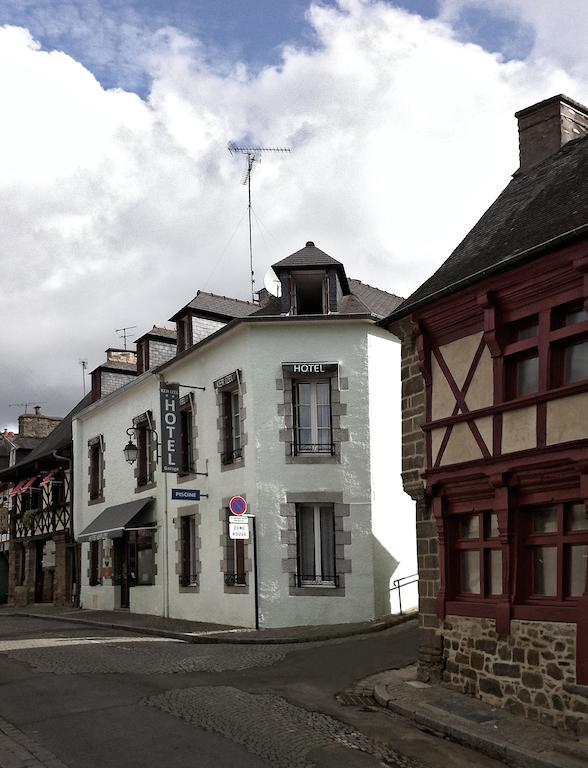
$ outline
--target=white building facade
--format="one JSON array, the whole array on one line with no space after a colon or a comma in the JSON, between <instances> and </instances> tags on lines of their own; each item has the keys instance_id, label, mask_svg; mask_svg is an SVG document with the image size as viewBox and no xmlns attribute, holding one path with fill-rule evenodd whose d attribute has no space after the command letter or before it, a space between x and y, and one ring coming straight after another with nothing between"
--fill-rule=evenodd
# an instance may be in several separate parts
<instances>
[{"instance_id":1,"label":"white building facade","mask_svg":"<svg viewBox=\"0 0 588 768\"><path fill-rule=\"evenodd\" d=\"M399 302L398 298L346 278L343 266L310 243L303 249L274 266L282 285L282 297L252 305L223 305L231 300L200 294L176 321L183 338L180 351L165 364L143 371L124 386L89 406L73 420L75 532L81 544L81 606L92 609L128 608L134 612L245 627L273 627L365 621L390 613L393 580L416 573L415 515L402 491L400 477L400 345L395 337L375 323ZM229 500L241 495L248 504L248 539L229 538ZM177 432L172 436L162 421L160 388L179 386L179 400L175 400ZM179 472L164 472L170 435L174 438ZM404 608L416 606L415 584L402 593ZM130 439L139 457L131 466L122 451ZM208 326L213 331L201 339L196 329Z\"/></svg>"}]
</instances>

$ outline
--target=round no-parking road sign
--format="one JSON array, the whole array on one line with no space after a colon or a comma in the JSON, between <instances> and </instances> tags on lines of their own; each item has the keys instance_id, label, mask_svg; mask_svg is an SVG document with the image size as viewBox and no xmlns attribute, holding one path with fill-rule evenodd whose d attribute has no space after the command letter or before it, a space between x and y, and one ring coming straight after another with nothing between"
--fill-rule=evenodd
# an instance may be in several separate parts
<instances>
[{"instance_id":1,"label":"round no-parking road sign","mask_svg":"<svg viewBox=\"0 0 588 768\"><path fill-rule=\"evenodd\" d=\"M248 507L246 500L241 496L235 496L231 498L229 504L229 508L231 512L235 515L242 515L246 514Z\"/></svg>"}]
</instances>

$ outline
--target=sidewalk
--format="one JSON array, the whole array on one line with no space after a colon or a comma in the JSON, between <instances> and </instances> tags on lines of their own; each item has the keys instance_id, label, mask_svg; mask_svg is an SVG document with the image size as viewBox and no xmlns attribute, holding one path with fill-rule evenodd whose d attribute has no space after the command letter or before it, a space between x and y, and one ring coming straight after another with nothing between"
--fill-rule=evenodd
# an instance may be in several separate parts
<instances>
[{"instance_id":1,"label":"sidewalk","mask_svg":"<svg viewBox=\"0 0 588 768\"><path fill-rule=\"evenodd\" d=\"M585 768L588 764L588 742L575 738L548 726L540 725L439 685L430 685L416 681L416 666L393 670L375 675L361 683L373 687L373 694L378 704L412 721L420 728L474 749L517 768Z\"/></svg>"},{"instance_id":2,"label":"sidewalk","mask_svg":"<svg viewBox=\"0 0 588 768\"><path fill-rule=\"evenodd\" d=\"M24 608L0 607L0 615L17 615L35 618L57 620L97 627L128 631L143 634L167 637L192 643L269 644L298 643L321 641L380 631L416 618L416 613L388 616L374 621L361 623L313 626L305 626L257 630L209 623L195 622L130 613L125 611L99 611L47 605L35 605Z\"/></svg>"}]
</instances>

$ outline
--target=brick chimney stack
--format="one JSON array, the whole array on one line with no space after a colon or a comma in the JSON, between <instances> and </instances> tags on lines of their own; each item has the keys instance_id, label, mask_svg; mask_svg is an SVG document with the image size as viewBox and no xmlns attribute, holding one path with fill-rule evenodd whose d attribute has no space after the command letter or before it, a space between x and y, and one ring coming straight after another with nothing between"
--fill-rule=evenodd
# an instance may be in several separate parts
<instances>
[{"instance_id":1,"label":"brick chimney stack","mask_svg":"<svg viewBox=\"0 0 588 768\"><path fill-rule=\"evenodd\" d=\"M106 349L107 363L122 363L136 365L137 361L137 353L133 350L127 350L112 348Z\"/></svg>"},{"instance_id":2,"label":"brick chimney stack","mask_svg":"<svg viewBox=\"0 0 588 768\"><path fill-rule=\"evenodd\" d=\"M578 138L588 130L588 108L564 95L560 94L519 111L515 115L518 121L519 135L520 172L525 173L556 152L569 141Z\"/></svg>"},{"instance_id":3,"label":"brick chimney stack","mask_svg":"<svg viewBox=\"0 0 588 768\"><path fill-rule=\"evenodd\" d=\"M27 413L20 415L18 419L19 429L18 435L21 437L27 437L42 438L47 437L62 420L60 417L53 417L42 415L40 406L34 406L34 413Z\"/></svg>"}]
</instances>

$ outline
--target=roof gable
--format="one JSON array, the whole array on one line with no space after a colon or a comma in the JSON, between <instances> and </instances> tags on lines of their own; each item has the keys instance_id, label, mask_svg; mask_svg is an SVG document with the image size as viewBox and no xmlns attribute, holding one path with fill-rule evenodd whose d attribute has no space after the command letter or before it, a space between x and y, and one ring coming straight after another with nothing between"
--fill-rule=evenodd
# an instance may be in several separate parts
<instances>
[{"instance_id":1,"label":"roof gable","mask_svg":"<svg viewBox=\"0 0 588 768\"><path fill-rule=\"evenodd\" d=\"M338 267L342 268L343 264L315 246L314 242L308 240L305 247L279 261L272 266L274 270L306 268L330 267Z\"/></svg>"}]
</instances>

